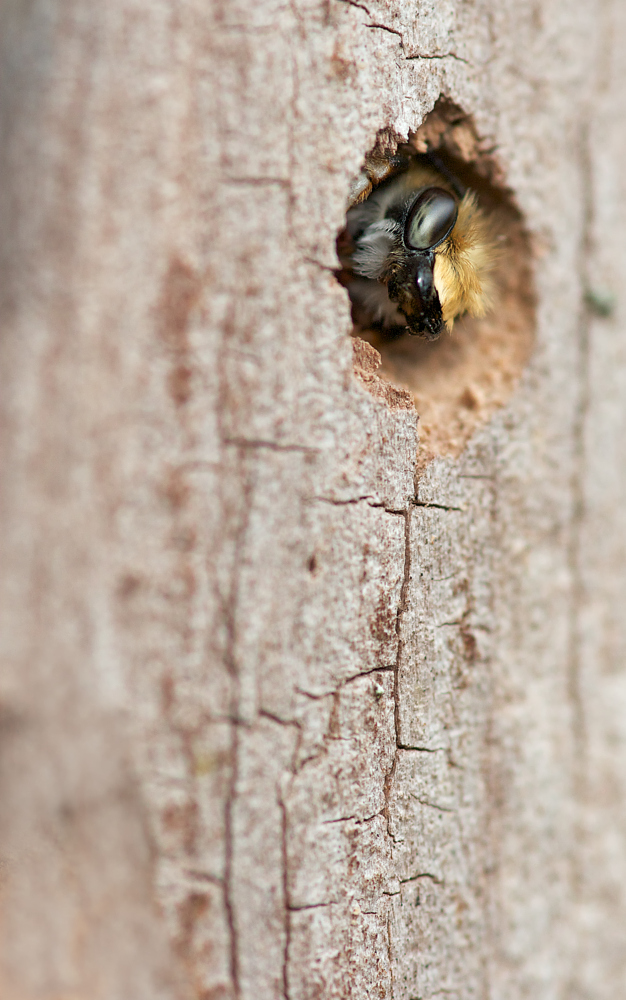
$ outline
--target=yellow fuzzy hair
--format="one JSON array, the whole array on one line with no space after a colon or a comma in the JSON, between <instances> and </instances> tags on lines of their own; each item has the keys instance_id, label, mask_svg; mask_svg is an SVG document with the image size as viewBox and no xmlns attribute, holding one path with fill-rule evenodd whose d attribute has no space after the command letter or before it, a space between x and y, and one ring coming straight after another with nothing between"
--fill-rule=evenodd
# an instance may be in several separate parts
<instances>
[{"instance_id":1,"label":"yellow fuzzy hair","mask_svg":"<svg viewBox=\"0 0 626 1000\"><path fill-rule=\"evenodd\" d=\"M441 304L444 321L450 331L455 319L466 312L475 317L483 317L492 305L493 293L491 274L496 261L497 253L490 225L479 207L474 193L468 190L459 204L457 221L450 235L435 251L434 280Z\"/></svg>"}]
</instances>

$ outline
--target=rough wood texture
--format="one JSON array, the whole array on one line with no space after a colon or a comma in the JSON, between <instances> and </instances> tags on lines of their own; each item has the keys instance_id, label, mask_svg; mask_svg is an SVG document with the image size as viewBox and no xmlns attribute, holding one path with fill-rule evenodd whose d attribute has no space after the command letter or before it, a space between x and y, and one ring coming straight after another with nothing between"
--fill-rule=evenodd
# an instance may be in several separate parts
<instances>
[{"instance_id":1,"label":"rough wood texture","mask_svg":"<svg viewBox=\"0 0 626 1000\"><path fill-rule=\"evenodd\" d=\"M198 996L204 1000L312 1000L316 998L614 1000L626 989L626 628L626 399L624 131L626 12L618 0L495 0L463 4L326 0L199 2L16 0L0 8L0 259L2 455L2 839L7 871L2 924L2 997L11 1000ZM406 138L442 92L473 116L480 134L492 139L533 238L538 304L536 350L516 392L459 456L434 460L415 483L418 420L408 398L377 381L368 351L361 347L354 376L347 295L331 274L349 181L382 127ZM598 319L584 301L585 290L607 287L619 295L615 315Z\"/></svg>"}]
</instances>

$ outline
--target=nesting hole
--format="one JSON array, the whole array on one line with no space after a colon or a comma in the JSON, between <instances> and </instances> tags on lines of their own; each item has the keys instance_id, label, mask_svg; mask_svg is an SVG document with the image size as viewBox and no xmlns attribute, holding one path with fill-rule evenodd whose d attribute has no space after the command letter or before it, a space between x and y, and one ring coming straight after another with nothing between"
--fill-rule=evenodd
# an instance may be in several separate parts
<instances>
[{"instance_id":1,"label":"nesting hole","mask_svg":"<svg viewBox=\"0 0 626 1000\"><path fill-rule=\"evenodd\" d=\"M418 154L431 150L462 183L476 191L482 208L490 216L499 248L495 272L495 299L493 309L485 319L458 318L451 333L445 331L435 343L405 334L390 341L380 331L355 324L353 335L371 344L382 355L378 376L412 393L420 419L420 467L437 455L458 456L471 435L509 397L533 350L535 324L535 304L531 268L531 248L529 236L492 147L479 137L471 118L450 102L442 98L406 145ZM389 154L398 146L383 134L377 147Z\"/></svg>"}]
</instances>

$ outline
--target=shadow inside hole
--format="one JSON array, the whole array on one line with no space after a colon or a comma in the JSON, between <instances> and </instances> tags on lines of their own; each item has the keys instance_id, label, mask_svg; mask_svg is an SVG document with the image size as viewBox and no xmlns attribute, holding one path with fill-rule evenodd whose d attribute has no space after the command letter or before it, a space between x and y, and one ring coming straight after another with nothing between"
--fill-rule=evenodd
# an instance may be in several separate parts
<instances>
[{"instance_id":1,"label":"shadow inside hole","mask_svg":"<svg viewBox=\"0 0 626 1000\"><path fill-rule=\"evenodd\" d=\"M449 102L440 101L408 144L416 151L434 150L445 166L466 186L476 191L481 206L491 220L499 251L493 274L495 290L493 309L483 320L465 316L457 320L451 332L445 331L437 341L429 342L407 334L394 338L386 337L380 330L355 325L353 334L368 342L381 353L382 362L378 375L412 392L420 418L420 466L436 455L457 456L473 433L510 395L532 352L535 326L535 300L532 281L530 241L512 194L506 187L492 151L485 150L469 117Z\"/></svg>"}]
</instances>

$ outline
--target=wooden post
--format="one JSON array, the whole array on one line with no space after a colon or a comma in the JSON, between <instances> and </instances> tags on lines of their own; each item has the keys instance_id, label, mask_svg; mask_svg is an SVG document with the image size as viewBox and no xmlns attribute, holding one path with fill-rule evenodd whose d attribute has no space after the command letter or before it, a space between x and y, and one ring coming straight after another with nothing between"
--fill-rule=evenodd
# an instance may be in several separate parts
<instances>
[{"instance_id":1,"label":"wooden post","mask_svg":"<svg viewBox=\"0 0 626 1000\"><path fill-rule=\"evenodd\" d=\"M0 318L1 519L0 832L5 875L0 929L2 1000L92 1000L194 997L204 1000L371 1000L618 998L626 987L626 392L624 127L626 14L618 0L416 5L408 0L256 2L16 0L0 9ZM473 169L482 157L519 230L505 289L482 341L461 327L416 389L399 354L351 344L349 298L333 274L349 183L378 139L392 145L415 133L440 98L460 112L451 141ZM458 361L478 343L469 370Z\"/></svg>"}]
</instances>

